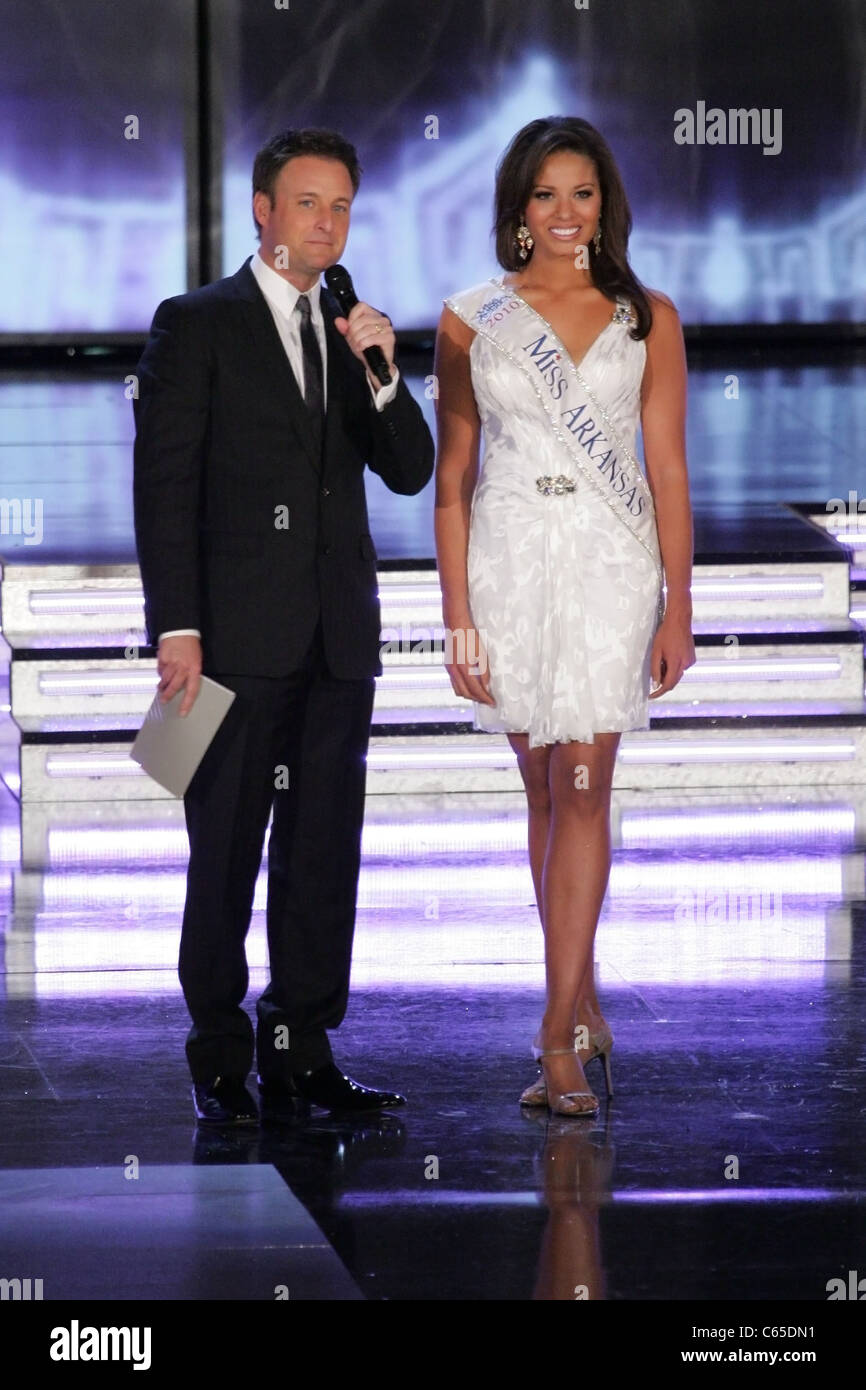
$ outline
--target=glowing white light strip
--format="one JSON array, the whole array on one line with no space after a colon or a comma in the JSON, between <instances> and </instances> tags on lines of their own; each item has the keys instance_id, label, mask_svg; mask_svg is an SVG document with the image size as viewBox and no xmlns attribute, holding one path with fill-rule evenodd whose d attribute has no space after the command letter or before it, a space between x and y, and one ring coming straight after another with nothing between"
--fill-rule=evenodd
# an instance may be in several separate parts
<instances>
[{"instance_id":1,"label":"glowing white light strip","mask_svg":"<svg viewBox=\"0 0 866 1390\"><path fill-rule=\"evenodd\" d=\"M128 757L94 751L90 754L84 756L77 754L48 754L45 759L45 769L48 775L55 778L68 777L112 777L119 776L126 777L145 776L143 769Z\"/></svg>"},{"instance_id":2,"label":"glowing white light strip","mask_svg":"<svg viewBox=\"0 0 866 1390\"><path fill-rule=\"evenodd\" d=\"M771 1202L779 1204L812 1203L849 1205L862 1202L864 1194L859 1189L844 1191L833 1189L790 1187L778 1188L753 1187L735 1189L731 1183L722 1188L672 1191L655 1189L633 1189L611 1192L610 1199L615 1204L691 1205L698 1203L703 1205L760 1204ZM733 1111L731 1118L736 1120L737 1114ZM341 1204L344 1195L341 1191Z\"/></svg>"},{"instance_id":3,"label":"glowing white light strip","mask_svg":"<svg viewBox=\"0 0 866 1390\"><path fill-rule=\"evenodd\" d=\"M432 658L429 664L432 669L398 668L390 668L386 665L384 677L378 678L391 690L401 689L405 690L431 688L444 693L445 687L451 692L450 679L442 664L443 660L443 652L413 653L413 662L417 665L422 665L419 656ZM454 695L454 700L469 706L470 702Z\"/></svg>"},{"instance_id":4,"label":"glowing white light strip","mask_svg":"<svg viewBox=\"0 0 866 1390\"><path fill-rule=\"evenodd\" d=\"M28 597L30 611L36 614L64 614L75 611L87 614L112 613L122 610L136 610L136 615L139 619L144 605L142 590L114 590L107 587L103 590L67 590L61 591L31 590Z\"/></svg>"},{"instance_id":5,"label":"glowing white light strip","mask_svg":"<svg viewBox=\"0 0 866 1390\"><path fill-rule=\"evenodd\" d=\"M40 616L79 614L92 616L129 612L140 622L143 609L143 596L140 590L111 590L107 588L103 591L81 590L56 591L34 590L28 594L29 611ZM817 597L823 595L824 585L821 576L776 578L759 576L740 579L719 579L703 578L698 575L693 579L692 592L696 600L715 598L759 599L769 597ZM441 604L441 588L437 577L429 582L407 586L380 584L379 593L382 603L400 608L418 604ZM843 535L836 537L843 545L857 546L860 538Z\"/></svg>"},{"instance_id":6,"label":"glowing white light strip","mask_svg":"<svg viewBox=\"0 0 866 1390\"><path fill-rule=\"evenodd\" d=\"M856 750L853 742L806 743L781 740L777 742L745 740L727 743L691 740L658 739L655 745L622 745L619 758L631 762L659 763L673 760L684 763L708 761L734 763L762 757L768 761L837 761L855 758ZM509 766L510 749L446 749L439 745L429 750L405 748L391 750L380 746L372 749L368 758L368 767L378 770L447 767L452 766L478 767Z\"/></svg>"},{"instance_id":7,"label":"glowing white light strip","mask_svg":"<svg viewBox=\"0 0 866 1390\"><path fill-rule=\"evenodd\" d=\"M617 895L631 895L642 892L674 901L683 889L717 891L720 887L743 896L771 891L786 895L793 894L839 898L844 890L842 860L837 856L796 856L781 858L742 859L736 858L688 859L677 857L675 869L668 860L652 863L619 859L612 866L610 877L611 890Z\"/></svg>"},{"instance_id":8,"label":"glowing white light strip","mask_svg":"<svg viewBox=\"0 0 866 1390\"><path fill-rule=\"evenodd\" d=\"M703 598L717 595L723 597L750 594L758 595L820 596L825 588L822 575L796 575L785 576L757 575L722 577L703 577L699 573L693 576L692 593ZM428 582L405 586L385 584L380 574L379 594L383 603L405 606L416 602L426 604L441 600L441 589L437 575Z\"/></svg>"},{"instance_id":9,"label":"glowing white light strip","mask_svg":"<svg viewBox=\"0 0 866 1390\"><path fill-rule=\"evenodd\" d=\"M363 828L362 854L372 857L421 856L468 851L491 853L523 851L526 846L527 828L525 818L486 818L481 814L476 821L443 821L367 822ZM138 859L156 860L164 856L170 861L189 851L187 833L184 827L152 826L142 822L121 827L95 826L55 827L49 831L49 851L52 864L64 860L98 859L102 861Z\"/></svg>"},{"instance_id":10,"label":"glowing white light strip","mask_svg":"<svg viewBox=\"0 0 866 1390\"><path fill-rule=\"evenodd\" d=\"M676 907L687 918L717 915L734 921L749 917L763 922L789 917L785 908L795 897L820 897L842 901L844 884L840 858L799 859L745 861L733 860L707 862L704 858L672 864L668 858L659 863L615 861L610 872L608 904L638 897L655 911L672 917ZM422 914L428 900L456 897L461 901L523 903L530 878L526 862L483 864L467 855L464 863L445 866L427 861L392 867L365 864L358 903L371 908L402 904ZM702 902L701 895L706 893L712 901Z\"/></svg>"},{"instance_id":11,"label":"glowing white light strip","mask_svg":"<svg viewBox=\"0 0 866 1390\"><path fill-rule=\"evenodd\" d=\"M623 745L618 756L625 762L644 764L661 764L674 761L685 764L753 762L757 758L770 762L827 762L850 761L857 757L854 741L814 742L737 740L733 742L717 743L656 738L654 745ZM371 748L367 764L371 770L382 771L460 768L513 768L511 748L446 748L438 744L429 750L403 747L398 749ZM53 778L90 776L144 776L142 769L129 758L95 751L89 754L47 754L45 761L46 773Z\"/></svg>"},{"instance_id":12,"label":"glowing white light strip","mask_svg":"<svg viewBox=\"0 0 866 1390\"><path fill-rule=\"evenodd\" d=\"M831 655L812 657L750 657L742 655L743 647L730 649L733 655L721 658L700 658L695 665L684 672L682 679L690 683L703 680L712 680L735 683L742 679L783 678L826 679L838 677L842 670L841 658ZM423 649L412 653L413 667L386 667L385 675L380 679L391 689L420 689L432 687L451 690L450 680L443 664L444 656L442 652Z\"/></svg>"},{"instance_id":13,"label":"glowing white light strip","mask_svg":"<svg viewBox=\"0 0 866 1390\"><path fill-rule=\"evenodd\" d=\"M843 861L837 856L798 856L783 859L677 859L675 885L670 861L616 860L611 868L608 904L640 896L672 916L675 908L700 910L700 893L728 895L728 903L716 905L730 919L741 920L750 913L762 924L782 918L789 927L790 914L776 909L798 897L839 900L843 892ZM423 921L426 902L431 897L484 903L484 899L524 904L530 875L527 861L481 864L467 853L464 862L445 867L422 858L417 862L397 865L365 865L360 878L359 906L371 908L399 902L415 903L418 921ZM43 902L46 908L62 905L171 904L185 897L185 873L161 868L152 871L54 872L44 879ZM264 908L265 875L259 872L256 903ZM769 893L776 895L776 903L768 902Z\"/></svg>"},{"instance_id":14,"label":"glowing white light strip","mask_svg":"<svg viewBox=\"0 0 866 1390\"><path fill-rule=\"evenodd\" d=\"M433 602L441 602L441 589L438 577L434 575L429 581L410 585L392 584L386 582L381 574L379 574L379 595L383 605L399 607L409 606L416 603L426 606Z\"/></svg>"},{"instance_id":15,"label":"glowing white light strip","mask_svg":"<svg viewBox=\"0 0 866 1390\"><path fill-rule=\"evenodd\" d=\"M40 673L38 683L40 693L49 696L77 694L98 696L104 694L129 693L155 693L158 677L154 668L138 672L130 670L106 671L91 671L84 675L71 672L53 672L47 671Z\"/></svg>"},{"instance_id":16,"label":"glowing white light strip","mask_svg":"<svg viewBox=\"0 0 866 1390\"><path fill-rule=\"evenodd\" d=\"M605 914L600 925L598 941L599 974L602 985L609 970L612 978L677 983L739 979L820 978L827 952L828 918L823 910L804 911L798 902L784 914L739 922L696 912L693 922L674 919L675 902L669 902L666 914L629 911L627 903ZM400 905L399 926L384 926L368 916L383 910L377 903L365 908L356 932L352 971L357 983L406 983L454 979L484 985L526 983L543 988L543 944L537 916L527 921L525 900L518 899L506 915L500 902L485 914L484 900L454 928L426 918L416 894L414 917L410 912L411 903ZM653 931L653 949L647 947L647 927ZM439 902L455 903L462 900L450 894Z\"/></svg>"},{"instance_id":17,"label":"glowing white light strip","mask_svg":"<svg viewBox=\"0 0 866 1390\"><path fill-rule=\"evenodd\" d=\"M786 1204L825 1203L849 1205L862 1203L864 1194L859 1188L842 1191L835 1189L787 1187L774 1189L761 1187L740 1188L728 1183L724 1188L673 1190L632 1188L620 1192L600 1183L596 1189L606 1203L620 1205L679 1205ZM341 1185L340 1196L341 1208L358 1210L394 1206L439 1208L444 1206L466 1208L503 1207L530 1207L536 1210L544 1203L543 1191L503 1192L439 1189L390 1189L386 1192L355 1191ZM604 1127L597 1119L591 1127L582 1122L581 1135ZM582 1194L576 1185L573 1201L576 1207Z\"/></svg>"},{"instance_id":18,"label":"glowing white light strip","mask_svg":"<svg viewBox=\"0 0 866 1390\"><path fill-rule=\"evenodd\" d=\"M0 827L0 862L17 864L20 858L21 845L19 825L8 825Z\"/></svg>"},{"instance_id":19,"label":"glowing white light strip","mask_svg":"<svg viewBox=\"0 0 866 1390\"><path fill-rule=\"evenodd\" d=\"M750 658L742 655L742 647L730 649L736 651L737 655L719 659L715 658L700 659L683 673L683 679L691 683L705 679L721 679L733 682L741 678L750 679L796 676L804 678L821 679L838 676L842 668L841 660L834 656L785 658L781 657Z\"/></svg>"},{"instance_id":20,"label":"glowing white light strip","mask_svg":"<svg viewBox=\"0 0 866 1390\"><path fill-rule=\"evenodd\" d=\"M135 864L140 860L173 862L188 854L189 844L186 830L182 826L172 827L141 823L119 827L78 826L69 828L56 826L50 829L48 837L49 858L52 865L67 860L78 862L85 860L97 860L103 863L118 860Z\"/></svg>"},{"instance_id":21,"label":"glowing white light strip","mask_svg":"<svg viewBox=\"0 0 866 1390\"><path fill-rule=\"evenodd\" d=\"M125 909L113 921L107 920L96 925L82 923L80 928L98 937L116 931L122 931L143 912L160 909L171 910L185 898L186 871L176 868L168 870L160 868L152 871L68 872L55 870L44 878L42 906L35 914L37 919L45 913L50 925L50 910L65 907ZM260 875L261 887L266 890L266 880ZM262 894L260 906L265 907L265 898Z\"/></svg>"},{"instance_id":22,"label":"glowing white light strip","mask_svg":"<svg viewBox=\"0 0 866 1390\"><path fill-rule=\"evenodd\" d=\"M713 680L732 685L742 680L779 679L795 677L802 679L831 679L840 676L842 664L837 657L795 658L750 658L739 655L729 658L700 660L683 674L684 683L692 684ZM78 695L97 698L104 695L149 695L155 691L157 680L154 669L140 670L104 670L85 673L43 671L38 676L38 691L47 698ZM387 667L381 681L390 690L417 691L427 689L445 694L451 691L450 680L443 666L443 654L436 651L413 653L415 667ZM454 702L469 708L470 702L454 696Z\"/></svg>"},{"instance_id":23,"label":"glowing white light strip","mask_svg":"<svg viewBox=\"0 0 866 1390\"><path fill-rule=\"evenodd\" d=\"M853 844L857 821L853 808L827 806L723 811L694 806L689 811L651 812L623 811L620 822L623 849L656 844L748 839L759 841L786 835L802 839L826 838L842 849ZM362 836L362 853L365 858L412 858L447 854L524 852L526 845L527 828L525 815L504 818L480 813L476 820L448 820L366 821ZM149 825L144 822L122 826L56 826L49 831L49 862L92 860L133 862L140 860L174 862L188 853L188 835L182 826ZM9 837L9 858L18 857L18 830ZM4 837L0 831L0 859L4 858Z\"/></svg>"},{"instance_id":24,"label":"glowing white light strip","mask_svg":"<svg viewBox=\"0 0 866 1390\"><path fill-rule=\"evenodd\" d=\"M757 576L723 579L697 576L693 579L692 592L696 598L721 597L745 597L753 593L756 597L777 596L820 596L825 589L822 576L791 576L787 577Z\"/></svg>"},{"instance_id":25,"label":"glowing white light strip","mask_svg":"<svg viewBox=\"0 0 866 1390\"><path fill-rule=\"evenodd\" d=\"M623 811L620 822L623 846L637 846L659 842L727 839L776 837L783 834L801 836L827 835L849 844L853 842L856 826L856 815L852 808L811 807L771 810L756 808L751 811L722 811L694 807L687 811L651 812Z\"/></svg>"},{"instance_id":26,"label":"glowing white light strip","mask_svg":"<svg viewBox=\"0 0 866 1390\"><path fill-rule=\"evenodd\" d=\"M768 762L788 761L800 763L811 761L825 762L851 760L857 756L854 741L819 742L755 741L744 740L731 744L714 744L709 742L664 740L657 747L624 745L618 756L626 762L643 763L655 763L673 761L685 763L732 763L760 758Z\"/></svg>"},{"instance_id":27,"label":"glowing white light strip","mask_svg":"<svg viewBox=\"0 0 866 1390\"><path fill-rule=\"evenodd\" d=\"M385 768L404 767L408 769L426 766L432 767L493 766L507 765L513 758L510 748L481 750L470 755L468 750L448 749L438 745L427 753L420 750L406 749L399 751L384 750L381 757L372 753L367 763ZM58 753L48 754L45 760L46 771L51 777L108 776L145 776L143 770L129 758L95 751L87 755Z\"/></svg>"},{"instance_id":28,"label":"glowing white light strip","mask_svg":"<svg viewBox=\"0 0 866 1390\"><path fill-rule=\"evenodd\" d=\"M124 961L122 939L105 949L112 938L104 939L102 952L73 969L65 968L63 954L74 932L56 933L56 953L38 957L36 971L6 973L6 998L93 997L127 993L140 995L142 991L177 996L177 922L167 932L154 963ZM354 988L416 991L422 985L455 992L455 1005L469 987L475 992L489 991L499 997L508 992L534 989L543 998L544 968L540 955L536 965L525 960L492 965L489 960L462 962L452 958L415 965L410 957L390 956L361 959L356 948L352 979ZM636 952L627 962L628 977L632 982L688 988L719 984L729 987L737 983L771 990L779 986L821 984L827 970L823 959L811 953L809 959L768 959L766 955L744 961L737 953L729 959L698 959L688 973L676 968L670 954L649 965L645 955ZM263 922L254 924L246 941L252 988L260 990L267 984L267 944ZM802 951L820 952L824 945L823 933L813 943L800 943ZM617 969L611 980L614 987L621 977L622 961L617 957ZM130 924L130 933L144 933L144 923ZM604 984L604 961L598 967Z\"/></svg>"},{"instance_id":29,"label":"glowing white light strip","mask_svg":"<svg viewBox=\"0 0 866 1390\"><path fill-rule=\"evenodd\" d=\"M862 547L866 550L866 534L862 533L858 535L847 532L831 531L830 533L833 539L840 545L852 548Z\"/></svg>"},{"instance_id":30,"label":"glowing white light strip","mask_svg":"<svg viewBox=\"0 0 866 1390\"><path fill-rule=\"evenodd\" d=\"M613 979L686 985L741 981L776 983L821 979L827 947L827 921L823 913L794 912L766 922L701 921L693 925L653 919L658 934L652 952L647 951L647 920L622 913L602 920L598 943L599 976L603 986L609 970ZM377 988L428 985L500 990L524 987L543 989L543 946L539 924L524 917L513 928L493 919L450 927L419 914L413 923L394 927L358 920L353 957L353 985ZM39 976L60 976L59 982L37 987L89 993L87 978L76 984L74 974L121 968L129 972L165 968L176 989L177 913L182 908L184 881L177 876L175 898L153 903L104 904L96 897L88 903L91 919L79 905L75 924L69 923L70 907L40 910L26 925L34 940L27 962ZM268 961L263 894L260 890L246 945L250 968L259 969ZM7 990L11 994L24 971L14 970L7 975Z\"/></svg>"}]
</instances>

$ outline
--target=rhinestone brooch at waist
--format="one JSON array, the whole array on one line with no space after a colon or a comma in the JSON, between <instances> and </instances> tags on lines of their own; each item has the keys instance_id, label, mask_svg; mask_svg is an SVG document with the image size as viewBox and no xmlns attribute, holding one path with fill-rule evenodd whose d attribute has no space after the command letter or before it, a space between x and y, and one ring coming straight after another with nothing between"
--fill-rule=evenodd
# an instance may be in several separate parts
<instances>
[{"instance_id":1,"label":"rhinestone brooch at waist","mask_svg":"<svg viewBox=\"0 0 866 1390\"><path fill-rule=\"evenodd\" d=\"M542 495L561 495L575 490L575 482L564 475L551 476L547 475L536 478L536 488Z\"/></svg>"}]
</instances>

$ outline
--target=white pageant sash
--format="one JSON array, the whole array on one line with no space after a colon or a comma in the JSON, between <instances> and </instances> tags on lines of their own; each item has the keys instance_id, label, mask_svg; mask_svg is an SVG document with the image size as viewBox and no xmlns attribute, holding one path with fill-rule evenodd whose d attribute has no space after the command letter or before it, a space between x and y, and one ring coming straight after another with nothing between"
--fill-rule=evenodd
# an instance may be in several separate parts
<instances>
[{"instance_id":1,"label":"white pageant sash","mask_svg":"<svg viewBox=\"0 0 866 1390\"><path fill-rule=\"evenodd\" d=\"M524 371L533 386L558 440L563 444L583 476L593 485L625 527L652 558L661 584L663 579L653 500L639 463L618 437L603 407L592 393L550 324L527 302L500 281L492 280L445 300L447 307Z\"/></svg>"}]
</instances>

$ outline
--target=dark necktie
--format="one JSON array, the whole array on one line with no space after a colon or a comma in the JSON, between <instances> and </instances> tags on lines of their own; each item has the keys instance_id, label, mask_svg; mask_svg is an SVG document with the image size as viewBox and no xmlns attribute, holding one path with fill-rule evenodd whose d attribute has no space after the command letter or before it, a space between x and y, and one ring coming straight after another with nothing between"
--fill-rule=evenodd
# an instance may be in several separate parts
<instances>
[{"instance_id":1,"label":"dark necktie","mask_svg":"<svg viewBox=\"0 0 866 1390\"><path fill-rule=\"evenodd\" d=\"M321 453L324 428L324 400L322 356L315 330L312 325L310 300L306 294L300 294L297 301L297 308L301 316L301 341L303 354L304 376L304 396L313 431L317 454Z\"/></svg>"}]
</instances>

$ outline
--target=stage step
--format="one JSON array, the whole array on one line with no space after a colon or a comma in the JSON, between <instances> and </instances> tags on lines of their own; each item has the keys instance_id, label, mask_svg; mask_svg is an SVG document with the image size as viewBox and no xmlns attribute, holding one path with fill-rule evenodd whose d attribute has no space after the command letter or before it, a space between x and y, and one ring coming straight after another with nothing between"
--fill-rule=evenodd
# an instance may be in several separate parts
<instances>
[{"instance_id":1,"label":"stage step","mask_svg":"<svg viewBox=\"0 0 866 1390\"><path fill-rule=\"evenodd\" d=\"M842 853L866 842L866 784L835 783L807 788L753 789L743 786L712 789L615 789L610 803L613 847L661 851L676 848L693 853L748 846L750 854L776 856L782 844L789 850L826 846ZM183 804L177 799L168 798L109 802L100 800L27 802L21 807L20 844L0 845L6 863L20 861L22 869L130 867L148 871L187 863L188 843ZM361 851L366 863L390 864L405 858L459 860L469 851L478 851L481 835L485 853L507 852L525 845L527 829L526 797L522 789L509 792L380 793L367 796Z\"/></svg>"},{"instance_id":2,"label":"stage step","mask_svg":"<svg viewBox=\"0 0 866 1390\"><path fill-rule=\"evenodd\" d=\"M119 647L134 655L148 653L143 633L143 602L137 565L65 565L8 563L3 564L2 583L3 634L13 649L43 647L52 648ZM722 561L696 553L692 589L694 621L717 620L731 625L742 621L789 619L847 619L849 610L848 558L843 548L829 540L812 554L808 549ZM442 629L441 593L435 563L383 561L378 572L384 643L404 643L415 633L417 641ZM814 535L816 529L800 521L805 531Z\"/></svg>"},{"instance_id":3,"label":"stage step","mask_svg":"<svg viewBox=\"0 0 866 1390\"><path fill-rule=\"evenodd\" d=\"M850 612L851 621L861 629L866 629L866 572L860 577L851 579Z\"/></svg>"},{"instance_id":4,"label":"stage step","mask_svg":"<svg viewBox=\"0 0 866 1390\"><path fill-rule=\"evenodd\" d=\"M837 778L855 784L866 781L863 638L857 589L851 590L847 550L813 519L818 504L798 504L775 512L765 551L754 552L764 533L751 529L752 553L744 554L742 533L723 514L714 530L703 520L693 576L694 627L697 659L674 691L650 703L650 729L623 735L615 785L624 788L734 786L740 778L771 787ZM136 565L6 564L2 576L3 633L11 648L9 704L20 736L21 802L54 803L67 799L163 800L169 796L131 762L127 753L156 689L156 657L143 638L140 576ZM434 561L385 561L379 566L383 675L377 682L370 746L368 784L371 794L515 790L521 786L506 737L475 731L472 703L454 695L447 671L440 588Z\"/></svg>"},{"instance_id":5,"label":"stage step","mask_svg":"<svg viewBox=\"0 0 866 1390\"><path fill-rule=\"evenodd\" d=\"M818 704L859 698L863 693L863 631L848 620L845 626L824 624L811 631L756 632L745 629L720 633L696 632L696 664L686 672L678 686L658 699L657 710L670 705L680 712L700 713L709 706L747 703L756 712L764 704L779 713L796 693L798 707L811 700ZM97 648L71 655L67 649L18 648L11 669L11 702L17 725L26 732L110 729L132 717L142 721L157 685L156 658L126 659L122 648ZM430 641L408 641L402 653L384 650L384 674L378 679L373 721L384 723L405 719L410 710L420 722L437 722L458 716L472 721L472 703L455 694L444 666L444 634L441 629Z\"/></svg>"},{"instance_id":6,"label":"stage step","mask_svg":"<svg viewBox=\"0 0 866 1390\"><path fill-rule=\"evenodd\" d=\"M846 498L832 498L821 504L805 502L788 504L792 510L832 538L847 554L852 570L860 572L866 570L866 497L862 497L852 490Z\"/></svg>"},{"instance_id":7,"label":"stage step","mask_svg":"<svg viewBox=\"0 0 866 1390\"><path fill-rule=\"evenodd\" d=\"M653 717L649 731L623 734L613 785L618 788L759 786L768 787L822 783L860 783L866 781L866 701L841 702L819 714L677 716ZM430 725L414 723L390 726L387 735L375 724L369 741L368 793L407 792L511 791L521 786L513 753L505 736L475 733L462 723ZM157 799L170 796L128 758L135 730L98 731L23 733L21 747L22 799L39 801Z\"/></svg>"},{"instance_id":8,"label":"stage step","mask_svg":"<svg viewBox=\"0 0 866 1390\"><path fill-rule=\"evenodd\" d=\"M707 968L744 977L757 960L802 973L808 963L851 962L857 909L864 892L863 838L866 786L836 786L759 792L746 789L614 791L610 815L615 856L601 917L603 952L645 951L647 930L705 977ZM391 962L411 961L412 972L494 959L514 972L541 972L541 945L526 854L527 810L523 792L461 793L370 795L365 810L358 903L357 963L362 975L386 955ZM26 803L22 808L21 867L9 873L10 919L5 952L10 993L26 992L34 973L78 972L163 970L174 954L183 906L188 845L181 803L171 801ZM267 847L255 887L253 921L248 941L251 966L266 964ZM438 910L442 893L461 906L459 913Z\"/></svg>"}]
</instances>

